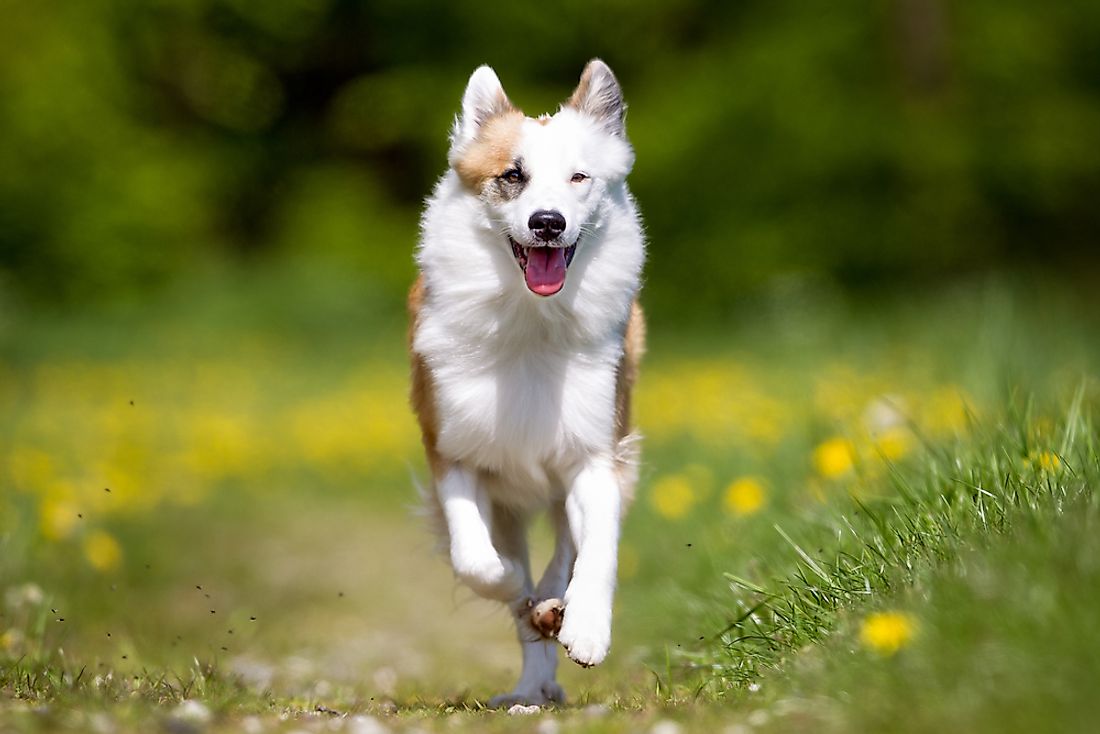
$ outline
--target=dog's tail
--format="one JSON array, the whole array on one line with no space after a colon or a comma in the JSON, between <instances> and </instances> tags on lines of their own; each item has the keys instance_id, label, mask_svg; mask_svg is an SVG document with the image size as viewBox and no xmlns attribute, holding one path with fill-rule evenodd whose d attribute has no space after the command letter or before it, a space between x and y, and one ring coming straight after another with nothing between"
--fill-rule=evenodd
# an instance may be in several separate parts
<instances>
[{"instance_id":1,"label":"dog's tail","mask_svg":"<svg viewBox=\"0 0 1100 734\"><path fill-rule=\"evenodd\" d=\"M639 477L641 445L642 437L640 433L633 432L620 439L616 446L614 456L615 470L618 480L622 504L624 509L630 505L634 498L636 485Z\"/></svg>"}]
</instances>

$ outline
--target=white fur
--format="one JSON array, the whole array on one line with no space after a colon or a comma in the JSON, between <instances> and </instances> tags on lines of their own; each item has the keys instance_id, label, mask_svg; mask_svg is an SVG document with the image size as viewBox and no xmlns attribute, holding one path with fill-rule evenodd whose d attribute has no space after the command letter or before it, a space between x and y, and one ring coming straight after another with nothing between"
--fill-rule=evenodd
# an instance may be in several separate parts
<instances>
[{"instance_id":1,"label":"white fur","mask_svg":"<svg viewBox=\"0 0 1100 734\"><path fill-rule=\"evenodd\" d=\"M481 595L508 603L515 613L524 654L524 671L516 689L493 703L546 703L563 699L554 677L557 663L553 645L538 637L525 617L529 599L564 598L567 606L560 638L572 658L585 666L601 662L608 652L620 514L621 480L614 463L630 448L615 438L616 373L622 354L625 327L639 286L645 250L639 217L624 180L634 161L626 137L610 132L604 122L565 107L545 124L525 119L516 151L531 179L519 198L498 204L468 189L450 169L438 184L424 214L418 260L427 292L413 338L413 350L424 359L434 387L438 420L438 451L449 467L434 486L446 520L451 561L458 577ZM530 243L527 218L538 209L558 209L567 219L562 239L578 245L561 292L545 298L528 291L507 237ZM483 67L472 75L452 139L452 164L476 136L484 112L504 96L493 70ZM536 590L531 578L523 535L528 514L549 507L558 527L556 552ZM589 176L581 184L570 181L576 171Z\"/></svg>"},{"instance_id":2,"label":"white fur","mask_svg":"<svg viewBox=\"0 0 1100 734\"><path fill-rule=\"evenodd\" d=\"M477 134L479 126L499 110L500 105L507 100L500 82L495 72L489 66L480 66L470 77L462 102L462 113L456 120L451 136L452 152L459 150L473 141Z\"/></svg>"}]
</instances>

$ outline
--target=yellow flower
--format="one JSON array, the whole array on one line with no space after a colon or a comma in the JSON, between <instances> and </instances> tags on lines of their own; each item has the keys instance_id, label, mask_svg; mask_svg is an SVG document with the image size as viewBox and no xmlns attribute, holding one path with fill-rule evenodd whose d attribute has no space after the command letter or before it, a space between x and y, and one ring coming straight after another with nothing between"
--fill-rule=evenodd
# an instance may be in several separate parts
<instances>
[{"instance_id":1,"label":"yellow flower","mask_svg":"<svg viewBox=\"0 0 1100 734\"><path fill-rule=\"evenodd\" d=\"M916 630L916 622L911 615L900 612L879 612L868 615L864 620L861 627L860 638L864 646L883 655L892 655L911 642Z\"/></svg>"},{"instance_id":2,"label":"yellow flower","mask_svg":"<svg viewBox=\"0 0 1100 734\"><path fill-rule=\"evenodd\" d=\"M1057 454L1050 451L1042 451L1038 456L1038 463L1041 468L1046 471L1051 472L1057 471L1061 466L1061 461Z\"/></svg>"},{"instance_id":3,"label":"yellow flower","mask_svg":"<svg viewBox=\"0 0 1100 734\"><path fill-rule=\"evenodd\" d=\"M22 632L15 628L11 628L0 635L0 650L14 657L19 653L25 638Z\"/></svg>"},{"instance_id":4,"label":"yellow flower","mask_svg":"<svg viewBox=\"0 0 1100 734\"><path fill-rule=\"evenodd\" d=\"M696 501L696 495L687 478L682 475L669 475L657 481L653 488L651 495L652 504L659 514L670 519L677 519L682 517L689 511Z\"/></svg>"},{"instance_id":5,"label":"yellow flower","mask_svg":"<svg viewBox=\"0 0 1100 734\"><path fill-rule=\"evenodd\" d=\"M910 452L912 447L912 434L905 428L899 426L887 429L876 437L875 444L878 450L885 459L895 461L902 458Z\"/></svg>"},{"instance_id":6,"label":"yellow flower","mask_svg":"<svg viewBox=\"0 0 1100 734\"><path fill-rule=\"evenodd\" d=\"M101 572L106 572L116 568L121 560L122 550L115 538L105 531L98 530L89 534L85 539L83 548L86 559L92 567Z\"/></svg>"},{"instance_id":7,"label":"yellow flower","mask_svg":"<svg viewBox=\"0 0 1100 734\"><path fill-rule=\"evenodd\" d=\"M1025 467L1030 468L1037 467L1043 471L1050 473L1058 471L1061 466L1061 460L1057 454L1047 450L1040 452L1031 452L1022 460Z\"/></svg>"},{"instance_id":8,"label":"yellow flower","mask_svg":"<svg viewBox=\"0 0 1100 734\"><path fill-rule=\"evenodd\" d=\"M67 500L56 497L47 497L42 500L39 506L39 524L42 535L49 540L57 541L67 538L73 531L78 521L78 511L75 505Z\"/></svg>"},{"instance_id":9,"label":"yellow flower","mask_svg":"<svg viewBox=\"0 0 1100 734\"><path fill-rule=\"evenodd\" d=\"M812 458L815 468L820 475L830 479L839 477L851 471L854 465L855 457L855 450L851 441L842 437L833 437L820 444L814 449Z\"/></svg>"},{"instance_id":10,"label":"yellow flower","mask_svg":"<svg viewBox=\"0 0 1100 734\"><path fill-rule=\"evenodd\" d=\"M755 513L763 507L766 501L766 493L764 485L759 479L751 477L744 477L734 481L727 487L724 497L724 506L727 512L739 516L747 516Z\"/></svg>"}]
</instances>

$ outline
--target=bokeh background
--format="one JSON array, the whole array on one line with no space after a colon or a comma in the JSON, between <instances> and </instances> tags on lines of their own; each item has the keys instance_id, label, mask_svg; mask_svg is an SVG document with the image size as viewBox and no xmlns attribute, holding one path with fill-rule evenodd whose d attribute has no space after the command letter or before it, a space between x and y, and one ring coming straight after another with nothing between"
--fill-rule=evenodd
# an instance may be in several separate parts
<instances>
[{"instance_id":1,"label":"bokeh background","mask_svg":"<svg viewBox=\"0 0 1100 734\"><path fill-rule=\"evenodd\" d=\"M222 671L242 682L244 709L270 711L272 695L289 696L300 706L483 700L509 686L518 662L507 616L466 601L410 508L425 470L406 396L404 295L413 277L420 205L445 167L447 135L470 71L483 62L494 65L513 101L532 115L557 108L593 55L607 60L624 86L637 165L629 180L645 218L650 248L643 299L653 329L636 411L647 442L638 499L625 528L615 655L600 671L562 670L576 701L668 692L685 666L716 663L725 685L748 685L764 663L711 643L744 602L730 576L761 585L792 571L792 547L774 528L821 538L819 551L831 552L827 519L850 500L891 502L897 467L926 466L933 448L977 437L1009 412L1020 422L1004 460L1030 475L1063 471L1051 437L1066 404L1098 405L1100 352L1100 3L914 0L844 3L570 0L551 6L410 0L88 0L6 5L0 25L0 591L0 659L135 674L158 701L157 674ZM1004 656L987 678L1043 668L1033 658ZM943 649L966 654L965 640L949 637ZM546 528L536 527L536 552L546 554ZM945 652L942 671L960 669Z\"/></svg>"},{"instance_id":2,"label":"bokeh background","mask_svg":"<svg viewBox=\"0 0 1100 734\"><path fill-rule=\"evenodd\" d=\"M331 0L253 3L234 0L99 1L9 8L0 35L0 269L4 301L74 305L148 291L204 266L254 268L275 260L325 260L353 273L378 305L396 303L412 275L410 255L419 205L444 166L447 131L469 72L481 62L495 66L516 102L530 113L552 110L569 94L586 59L601 55L619 74L630 104L629 132L640 154L631 184L643 207L653 247L646 294L656 318L693 319L727 313L741 291L786 275L832 279L847 286L907 281L1005 265L1066 269L1095 264L1100 156L1095 133L1100 127L1100 9L1084 1L1043 8L1026 2L899 0L816 8L785 2L565 2L536 11L522 5Z\"/></svg>"}]
</instances>

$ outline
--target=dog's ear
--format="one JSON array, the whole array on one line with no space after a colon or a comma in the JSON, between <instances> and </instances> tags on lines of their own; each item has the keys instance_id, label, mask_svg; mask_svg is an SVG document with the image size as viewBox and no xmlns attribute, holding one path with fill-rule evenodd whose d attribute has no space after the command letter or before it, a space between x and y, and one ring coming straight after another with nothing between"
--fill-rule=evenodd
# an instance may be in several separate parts
<instances>
[{"instance_id":1,"label":"dog's ear","mask_svg":"<svg viewBox=\"0 0 1100 734\"><path fill-rule=\"evenodd\" d=\"M456 119L451 140L453 148L461 147L473 141L477 136L479 128L495 117L516 110L507 96L498 77L491 67L484 65L477 68L470 77L462 101L462 111Z\"/></svg>"},{"instance_id":2,"label":"dog's ear","mask_svg":"<svg viewBox=\"0 0 1100 734\"><path fill-rule=\"evenodd\" d=\"M621 88L609 66L597 57L588 62L581 76L579 84L566 104L580 112L593 118L608 132L621 137L625 137L625 117L626 109Z\"/></svg>"}]
</instances>

